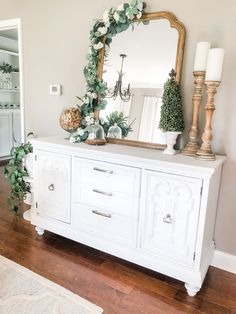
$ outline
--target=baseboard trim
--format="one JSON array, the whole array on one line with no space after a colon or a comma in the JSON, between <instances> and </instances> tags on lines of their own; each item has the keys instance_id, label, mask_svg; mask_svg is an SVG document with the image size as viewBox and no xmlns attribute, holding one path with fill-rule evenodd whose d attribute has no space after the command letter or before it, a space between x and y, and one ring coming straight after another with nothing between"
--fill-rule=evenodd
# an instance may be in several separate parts
<instances>
[{"instance_id":1,"label":"baseboard trim","mask_svg":"<svg viewBox=\"0 0 236 314\"><path fill-rule=\"evenodd\" d=\"M231 254L225 253L221 251L215 250L212 260L211 265L212 266L216 267L229 272L236 274L236 256Z\"/></svg>"}]
</instances>

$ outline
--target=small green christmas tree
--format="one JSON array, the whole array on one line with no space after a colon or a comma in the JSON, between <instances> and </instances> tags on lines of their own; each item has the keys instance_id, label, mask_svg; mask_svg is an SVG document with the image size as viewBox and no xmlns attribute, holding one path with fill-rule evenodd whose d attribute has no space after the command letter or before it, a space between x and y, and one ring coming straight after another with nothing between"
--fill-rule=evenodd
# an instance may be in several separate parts
<instances>
[{"instance_id":1,"label":"small green christmas tree","mask_svg":"<svg viewBox=\"0 0 236 314\"><path fill-rule=\"evenodd\" d=\"M184 121L182 108L182 104L181 91L180 86L175 79L176 75L175 71L173 69L169 74L170 77L164 85L164 90L162 98L161 117L160 116L159 128L164 132L183 132L184 128Z\"/></svg>"}]
</instances>

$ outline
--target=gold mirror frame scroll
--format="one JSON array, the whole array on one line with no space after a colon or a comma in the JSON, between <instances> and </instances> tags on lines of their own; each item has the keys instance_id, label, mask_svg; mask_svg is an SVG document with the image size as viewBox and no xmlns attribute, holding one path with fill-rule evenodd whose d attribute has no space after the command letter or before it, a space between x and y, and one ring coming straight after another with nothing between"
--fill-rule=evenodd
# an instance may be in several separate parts
<instances>
[{"instance_id":1,"label":"gold mirror frame scroll","mask_svg":"<svg viewBox=\"0 0 236 314\"><path fill-rule=\"evenodd\" d=\"M176 55L175 69L176 75L176 80L179 84L181 80L182 65L183 63L184 50L186 31L184 25L177 19L175 15L169 12L165 11L159 11L161 12L144 13L140 19L134 19L134 22L137 22L146 20L150 20L167 19L169 22L171 27L176 29L178 32L178 41ZM133 140L120 139L106 138L108 143L119 144L138 147L156 149L165 149L167 145L139 141ZM103 69L105 53L105 49L103 47L99 53L99 61L97 69L99 78L102 79L103 75ZM95 117L99 119L99 112L98 109L95 113Z\"/></svg>"}]
</instances>

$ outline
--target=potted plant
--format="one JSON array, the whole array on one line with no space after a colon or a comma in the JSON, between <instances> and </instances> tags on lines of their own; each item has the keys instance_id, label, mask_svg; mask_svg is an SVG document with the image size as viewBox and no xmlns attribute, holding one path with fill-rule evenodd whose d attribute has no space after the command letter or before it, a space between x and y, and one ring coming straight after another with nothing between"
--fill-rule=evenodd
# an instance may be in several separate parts
<instances>
[{"instance_id":1,"label":"potted plant","mask_svg":"<svg viewBox=\"0 0 236 314\"><path fill-rule=\"evenodd\" d=\"M170 73L167 81L164 85L164 90L162 98L161 116L160 117L159 127L166 135L166 139L167 147L164 151L165 154L175 154L176 152L173 147L176 142L177 136L183 132L184 128L184 123L182 105L181 89L179 83L175 80L176 74L173 68Z\"/></svg>"},{"instance_id":2,"label":"potted plant","mask_svg":"<svg viewBox=\"0 0 236 314\"><path fill-rule=\"evenodd\" d=\"M105 133L107 134L110 127L116 125L121 128L122 133L122 137L124 138L128 136L129 132L132 132L133 130L131 126L134 122L134 121L129 124L127 123L129 116L124 116L124 112L114 111L107 116L103 124L102 125Z\"/></svg>"},{"instance_id":3,"label":"potted plant","mask_svg":"<svg viewBox=\"0 0 236 314\"><path fill-rule=\"evenodd\" d=\"M17 68L12 65L8 63L6 63L3 61L1 65L0 63L0 72L2 72L4 74L15 72L19 72L19 68Z\"/></svg>"},{"instance_id":4,"label":"potted plant","mask_svg":"<svg viewBox=\"0 0 236 314\"><path fill-rule=\"evenodd\" d=\"M12 149L12 156L9 162L4 168L4 176L8 179L10 186L10 194L8 198L9 207L15 214L19 216L21 215L22 205L27 196L27 194L31 192L30 182L28 182L25 178L30 176L28 172L25 165L25 159L28 154L32 153L33 149L32 145L30 143L26 143Z\"/></svg>"}]
</instances>

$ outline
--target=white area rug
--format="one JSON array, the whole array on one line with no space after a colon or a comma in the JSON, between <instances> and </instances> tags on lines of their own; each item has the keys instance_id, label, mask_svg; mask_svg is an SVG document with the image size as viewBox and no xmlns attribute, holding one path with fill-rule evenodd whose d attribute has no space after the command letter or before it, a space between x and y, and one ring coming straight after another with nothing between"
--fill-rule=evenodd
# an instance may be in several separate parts
<instances>
[{"instance_id":1,"label":"white area rug","mask_svg":"<svg viewBox=\"0 0 236 314\"><path fill-rule=\"evenodd\" d=\"M17 264L1 256L0 257L0 314L99 314L103 312L102 309L84 299L56 284Z\"/></svg>"}]
</instances>

